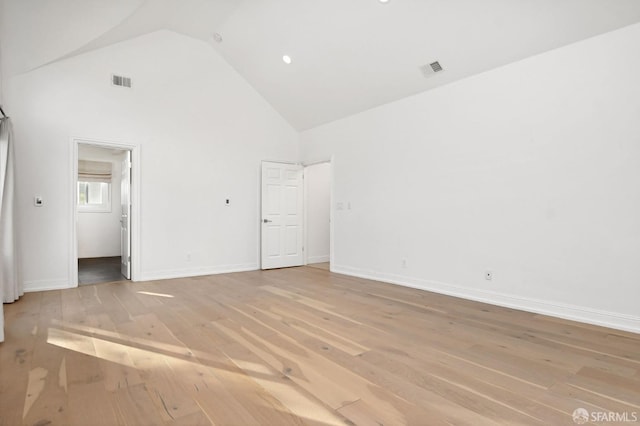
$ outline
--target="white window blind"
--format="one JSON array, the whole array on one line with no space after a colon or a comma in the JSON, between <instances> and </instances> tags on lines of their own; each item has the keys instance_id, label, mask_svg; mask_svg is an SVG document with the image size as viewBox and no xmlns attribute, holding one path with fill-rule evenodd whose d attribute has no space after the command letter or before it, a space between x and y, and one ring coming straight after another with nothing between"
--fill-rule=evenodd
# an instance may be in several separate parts
<instances>
[{"instance_id":1,"label":"white window blind","mask_svg":"<svg viewBox=\"0 0 640 426\"><path fill-rule=\"evenodd\" d=\"M93 161L83 160L79 160L78 165L78 182L98 182L111 183L112 177L112 163L108 162Z\"/></svg>"}]
</instances>

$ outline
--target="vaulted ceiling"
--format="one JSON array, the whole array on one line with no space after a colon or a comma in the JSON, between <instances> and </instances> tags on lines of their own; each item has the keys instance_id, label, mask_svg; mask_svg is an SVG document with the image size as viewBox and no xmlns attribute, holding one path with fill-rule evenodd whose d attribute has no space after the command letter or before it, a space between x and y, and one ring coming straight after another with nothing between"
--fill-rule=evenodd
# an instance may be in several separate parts
<instances>
[{"instance_id":1,"label":"vaulted ceiling","mask_svg":"<svg viewBox=\"0 0 640 426\"><path fill-rule=\"evenodd\" d=\"M303 130L531 56L640 21L640 0L387 0L171 0L3 0L1 28L3 76L14 75L63 59L162 29L174 31L203 41L218 52L297 129ZM426 76L420 68L438 60L444 71ZM283 63L283 55L291 56L291 64Z\"/></svg>"}]
</instances>

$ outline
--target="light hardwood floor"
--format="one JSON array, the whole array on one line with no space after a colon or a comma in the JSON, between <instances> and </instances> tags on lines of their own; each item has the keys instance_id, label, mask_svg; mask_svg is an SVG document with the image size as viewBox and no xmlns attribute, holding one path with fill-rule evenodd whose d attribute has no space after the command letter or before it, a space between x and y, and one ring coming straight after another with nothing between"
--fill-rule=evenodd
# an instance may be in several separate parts
<instances>
[{"instance_id":1,"label":"light hardwood floor","mask_svg":"<svg viewBox=\"0 0 640 426\"><path fill-rule=\"evenodd\" d=\"M317 268L305 267L140 283L124 282L85 286L75 289L26 294L17 304L5 305L7 341L0 345L0 425L277 425L373 425L510 424L573 425L572 412L581 406L590 412L640 413L640 335L616 331L331 273Z\"/></svg>"},{"instance_id":2,"label":"light hardwood floor","mask_svg":"<svg viewBox=\"0 0 640 426\"><path fill-rule=\"evenodd\" d=\"M309 264L308 266L310 267L322 269L327 270L327 271L330 270L330 263L328 262L322 262L324 263L319 263Z\"/></svg>"}]
</instances>

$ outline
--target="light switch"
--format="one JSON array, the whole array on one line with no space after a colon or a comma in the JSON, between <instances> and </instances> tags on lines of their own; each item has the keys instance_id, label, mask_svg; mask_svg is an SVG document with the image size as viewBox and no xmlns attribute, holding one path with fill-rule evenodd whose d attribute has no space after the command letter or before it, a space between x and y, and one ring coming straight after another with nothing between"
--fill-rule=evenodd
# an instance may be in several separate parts
<instances>
[{"instance_id":1,"label":"light switch","mask_svg":"<svg viewBox=\"0 0 640 426\"><path fill-rule=\"evenodd\" d=\"M44 206L43 205L43 198L40 196L35 196L34 199L34 205L38 207Z\"/></svg>"}]
</instances>

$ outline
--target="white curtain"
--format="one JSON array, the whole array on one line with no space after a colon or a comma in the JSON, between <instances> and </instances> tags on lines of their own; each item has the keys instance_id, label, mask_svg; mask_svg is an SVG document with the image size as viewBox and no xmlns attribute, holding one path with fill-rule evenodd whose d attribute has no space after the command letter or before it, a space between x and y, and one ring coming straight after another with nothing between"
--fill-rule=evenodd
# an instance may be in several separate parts
<instances>
[{"instance_id":1,"label":"white curtain","mask_svg":"<svg viewBox=\"0 0 640 426\"><path fill-rule=\"evenodd\" d=\"M18 257L17 234L17 215L15 197L14 153L11 122L7 117L0 121L0 295L3 303L11 303L18 299L23 293L23 289ZM3 324L3 316L0 320L0 341L4 339ZM1 307L0 308L0 316L2 316Z\"/></svg>"}]
</instances>

